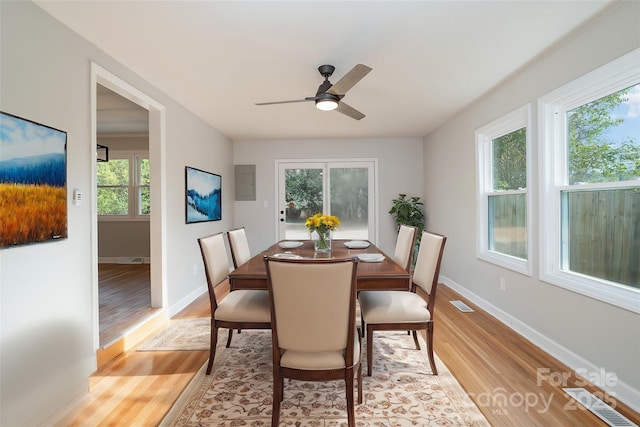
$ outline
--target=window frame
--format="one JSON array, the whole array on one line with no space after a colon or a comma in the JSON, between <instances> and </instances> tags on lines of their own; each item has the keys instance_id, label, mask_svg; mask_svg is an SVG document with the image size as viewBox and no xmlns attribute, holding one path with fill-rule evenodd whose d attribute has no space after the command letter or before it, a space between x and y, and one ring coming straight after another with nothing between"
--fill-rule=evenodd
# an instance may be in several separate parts
<instances>
[{"instance_id":1,"label":"window frame","mask_svg":"<svg viewBox=\"0 0 640 427\"><path fill-rule=\"evenodd\" d=\"M640 290L610 281L562 269L562 236L563 228L562 193L567 190L578 191L638 187L638 181L625 181L601 183L584 183L569 185L567 170L566 113L582 105L639 83L640 79L640 48L635 50L561 87L538 99L540 179L540 201L539 208L540 224L539 235L540 280L640 314Z\"/></svg>"},{"instance_id":2,"label":"window frame","mask_svg":"<svg viewBox=\"0 0 640 427\"><path fill-rule=\"evenodd\" d=\"M98 213L98 221L102 222L113 221L141 221L146 222L150 221L150 214L143 214L139 213L141 209L140 200L140 189L144 187L150 188L150 185L141 185L141 160L149 160L149 155L148 151L110 150L110 160L129 160L129 166L128 203L128 213L125 215L101 215ZM101 187L100 185L97 185L96 190ZM107 187L114 187L112 186L104 186Z\"/></svg>"},{"instance_id":3,"label":"window frame","mask_svg":"<svg viewBox=\"0 0 640 427\"><path fill-rule=\"evenodd\" d=\"M531 196L532 192L531 165L531 104L526 104L475 130L477 177L477 191L476 216L477 220L476 243L476 256L480 259L520 273L532 277L532 236L531 229L532 207ZM525 214L527 242L527 259L521 258L489 249L489 197L497 195L507 195L510 194L525 194L526 207ZM526 147L526 180L528 186L524 189L516 190L494 191L493 186L493 165L492 146L493 140L525 127Z\"/></svg>"}]
</instances>

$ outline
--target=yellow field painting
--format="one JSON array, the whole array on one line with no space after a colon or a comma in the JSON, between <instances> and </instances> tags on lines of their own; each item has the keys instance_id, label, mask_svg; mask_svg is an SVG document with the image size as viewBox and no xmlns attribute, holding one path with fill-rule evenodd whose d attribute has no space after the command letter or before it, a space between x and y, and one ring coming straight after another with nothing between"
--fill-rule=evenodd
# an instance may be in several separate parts
<instances>
[{"instance_id":1,"label":"yellow field painting","mask_svg":"<svg viewBox=\"0 0 640 427\"><path fill-rule=\"evenodd\" d=\"M0 246L11 246L38 242L67 237L67 211L66 188L43 185L0 184Z\"/></svg>"}]
</instances>

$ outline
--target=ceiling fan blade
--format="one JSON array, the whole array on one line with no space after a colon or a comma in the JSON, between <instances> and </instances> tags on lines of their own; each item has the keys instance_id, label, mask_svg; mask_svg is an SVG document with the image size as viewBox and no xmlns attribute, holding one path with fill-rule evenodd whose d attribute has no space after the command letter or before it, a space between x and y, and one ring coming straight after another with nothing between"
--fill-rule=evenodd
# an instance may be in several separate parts
<instances>
[{"instance_id":1,"label":"ceiling fan blade","mask_svg":"<svg viewBox=\"0 0 640 427\"><path fill-rule=\"evenodd\" d=\"M281 104L290 103L307 102L313 100L315 100L315 98L304 98L306 99L296 100L277 101L273 102L256 103L254 104L259 106L263 105L268 105Z\"/></svg>"},{"instance_id":2,"label":"ceiling fan blade","mask_svg":"<svg viewBox=\"0 0 640 427\"><path fill-rule=\"evenodd\" d=\"M337 111L350 117L356 120L360 120L365 117L365 115L347 104L341 101L340 101L336 110L334 111Z\"/></svg>"},{"instance_id":3,"label":"ceiling fan blade","mask_svg":"<svg viewBox=\"0 0 640 427\"><path fill-rule=\"evenodd\" d=\"M346 74L326 92L335 95L343 95L351 88L370 72L372 69L365 65L361 64L357 64Z\"/></svg>"}]
</instances>

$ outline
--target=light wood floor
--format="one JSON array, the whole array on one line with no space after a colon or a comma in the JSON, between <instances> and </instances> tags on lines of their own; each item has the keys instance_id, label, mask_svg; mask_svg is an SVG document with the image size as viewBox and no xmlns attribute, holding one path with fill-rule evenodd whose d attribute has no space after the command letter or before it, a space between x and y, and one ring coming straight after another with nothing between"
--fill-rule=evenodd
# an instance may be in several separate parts
<instances>
[{"instance_id":1,"label":"light wood floor","mask_svg":"<svg viewBox=\"0 0 640 427\"><path fill-rule=\"evenodd\" d=\"M104 346L126 333L131 328L135 326L159 309L151 308L150 281L150 264L98 264L99 280L99 317L100 345Z\"/></svg>"},{"instance_id":2,"label":"light wood floor","mask_svg":"<svg viewBox=\"0 0 640 427\"><path fill-rule=\"evenodd\" d=\"M493 426L607 426L594 415L572 404L572 400L564 394L561 388L575 386L575 377L569 369L495 319L449 289L441 285L438 291L435 318L434 349ZM124 425L153 426L159 423L197 371L208 360L208 351L141 352L129 351L107 364L90 377L90 394L63 419L56 426L107 426ZM203 295L175 317L180 318L206 317L210 315L207 295ZM543 369L550 374L568 373L572 376L565 386L538 379L537 369ZM616 409L639 425L640 415L619 402ZM451 304L450 300L462 300L475 309L474 313L462 313ZM222 296L228 289L223 286L218 289ZM594 392L598 389L587 387Z\"/></svg>"}]
</instances>

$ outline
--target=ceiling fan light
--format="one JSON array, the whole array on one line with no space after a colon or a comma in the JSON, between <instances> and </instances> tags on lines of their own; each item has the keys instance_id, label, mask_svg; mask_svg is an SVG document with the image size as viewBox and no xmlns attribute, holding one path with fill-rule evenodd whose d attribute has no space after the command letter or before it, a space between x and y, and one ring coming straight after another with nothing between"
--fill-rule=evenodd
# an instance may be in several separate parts
<instances>
[{"instance_id":1,"label":"ceiling fan light","mask_svg":"<svg viewBox=\"0 0 640 427\"><path fill-rule=\"evenodd\" d=\"M323 111L328 111L335 110L338 106L338 102L334 100L330 99L324 99L322 100L317 100L316 103L316 108Z\"/></svg>"}]
</instances>

